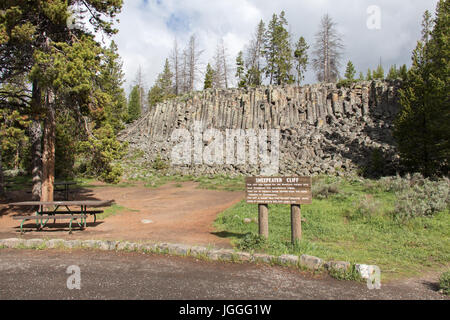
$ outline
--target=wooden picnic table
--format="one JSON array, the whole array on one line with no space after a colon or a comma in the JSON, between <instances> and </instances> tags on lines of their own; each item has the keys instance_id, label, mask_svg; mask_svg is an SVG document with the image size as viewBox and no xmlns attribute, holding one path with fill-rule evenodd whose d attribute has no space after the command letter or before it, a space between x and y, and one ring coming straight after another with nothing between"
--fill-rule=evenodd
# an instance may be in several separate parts
<instances>
[{"instance_id":1,"label":"wooden picnic table","mask_svg":"<svg viewBox=\"0 0 450 320\"><path fill-rule=\"evenodd\" d=\"M21 233L23 233L23 225L26 220L35 220L39 230L45 227L49 220L53 218L54 222L58 219L70 219L70 224L69 226L71 234L71 226L73 221L78 219L82 222L77 222L79 226L83 228L82 226L86 227L86 220L88 215L94 215L94 224L96 221L96 214L102 213L102 210L87 210L87 207L92 207L94 208L111 206L113 202L112 200L81 200L77 201L30 201L10 203L9 206L25 206L38 207L38 210L36 211L34 216L22 216L12 217L16 220L22 220L21 227ZM82 210L74 210L69 207L77 207L79 206ZM50 206L54 208L51 210L45 210L45 208ZM59 211L59 207L65 207L66 210Z\"/></svg>"}]
</instances>

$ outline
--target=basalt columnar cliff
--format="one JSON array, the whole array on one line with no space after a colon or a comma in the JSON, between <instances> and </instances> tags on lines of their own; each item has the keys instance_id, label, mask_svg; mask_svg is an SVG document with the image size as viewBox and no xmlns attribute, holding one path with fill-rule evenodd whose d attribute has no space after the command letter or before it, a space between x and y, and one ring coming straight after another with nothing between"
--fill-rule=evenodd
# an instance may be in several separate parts
<instances>
[{"instance_id":1,"label":"basalt columnar cliff","mask_svg":"<svg viewBox=\"0 0 450 320\"><path fill-rule=\"evenodd\" d=\"M158 156L170 165L171 159L171 151L176 142L171 141L172 132L176 129L184 128L193 131L194 121L202 121L204 127L218 129L225 133L225 129L280 129L280 148L279 173L307 175L313 174L343 174L357 169L369 174L392 174L396 171L398 159L394 140L392 135L393 121L398 110L398 90L400 83L396 81L367 81L357 83L348 88L337 88L336 84L323 84L275 87L269 86L245 89L211 90L197 92L160 103L120 133L119 139L129 142L131 149L141 149L144 153L143 161L151 162ZM169 171L187 174L260 174L259 167L252 165L193 165L171 166Z\"/></svg>"}]
</instances>

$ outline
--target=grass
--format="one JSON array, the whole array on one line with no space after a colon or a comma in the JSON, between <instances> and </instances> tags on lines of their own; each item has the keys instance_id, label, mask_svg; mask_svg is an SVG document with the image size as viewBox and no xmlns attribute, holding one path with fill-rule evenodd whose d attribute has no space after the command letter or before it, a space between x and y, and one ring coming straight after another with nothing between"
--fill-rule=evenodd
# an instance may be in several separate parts
<instances>
[{"instance_id":1,"label":"grass","mask_svg":"<svg viewBox=\"0 0 450 320\"><path fill-rule=\"evenodd\" d=\"M125 212L139 212L139 210L135 210L124 207L120 205L114 204L113 205L105 209L103 213L98 215L97 214L97 219L105 219L108 217L112 216Z\"/></svg>"},{"instance_id":2,"label":"grass","mask_svg":"<svg viewBox=\"0 0 450 320\"><path fill-rule=\"evenodd\" d=\"M257 205L250 205L243 201L219 215L215 223L216 230L228 235L234 245L249 251L258 251L274 255L289 254L307 254L317 256L326 260L344 260L353 263L375 264L381 267L383 279L387 279L420 274L425 271L437 270L449 265L450 259L450 215L448 209L432 217L420 217L404 221L399 221L393 218L391 213L395 206L396 197L394 193L372 189L369 195L365 183L355 180L347 180L328 177L324 177L320 180L316 179L316 183L329 183L338 184L339 192L322 199L314 199L312 205L302 205L302 217L307 221L302 223L303 240L293 246L290 241L290 208L286 205L271 205L269 213L269 239L262 244L257 242L253 248L248 234L258 234L258 223L244 224L244 218L257 218L258 212ZM367 206L359 205L370 200L377 205Z\"/></svg>"},{"instance_id":3,"label":"grass","mask_svg":"<svg viewBox=\"0 0 450 320\"><path fill-rule=\"evenodd\" d=\"M450 295L450 271L447 271L442 274L439 280L439 287L443 294L448 295Z\"/></svg>"},{"instance_id":4,"label":"grass","mask_svg":"<svg viewBox=\"0 0 450 320\"><path fill-rule=\"evenodd\" d=\"M245 178L242 176L233 177L221 176L216 176L212 177L204 176L196 177L188 175L183 176L179 175L166 176L164 175L155 175L151 177L144 179L144 186L148 188L157 188L162 186L168 183L176 182L176 187L181 187L181 182L186 182L190 181L198 183L198 188L201 189L215 190L230 191L243 191L245 188Z\"/></svg>"},{"instance_id":5,"label":"grass","mask_svg":"<svg viewBox=\"0 0 450 320\"><path fill-rule=\"evenodd\" d=\"M302 223L303 240L293 246L290 241L290 210L288 205L270 205L269 222L270 235L268 241L259 241L254 235L258 234L257 217L257 205L246 204L244 200L219 215L215 222L215 228L226 237L230 238L233 244L242 250L260 252L274 255L289 254L307 254L317 256L326 260L344 260L353 263L375 264L381 267L383 280L421 274L428 271L441 270L448 267L450 263L450 215L448 209L430 217L418 217L403 221L393 219L392 213L396 205L396 191L386 191L378 185L376 180L346 179L328 176L313 177L313 204L302 206L302 217L307 221ZM232 177L222 176L208 177L180 176L169 176L153 171L150 177L135 179L115 185L93 185L94 179L77 179L77 187L95 187L112 186L125 188L135 185L137 181L144 181L147 188L157 188L168 183L176 182L175 187L180 188L182 182L193 181L198 183L198 188L215 190L236 191L245 191L245 180L243 176ZM126 211L133 211L118 205L114 205L97 217L101 219ZM19 190L31 182L30 177L16 177L13 181L13 188ZM244 223L245 218L253 219L252 223Z\"/></svg>"}]
</instances>

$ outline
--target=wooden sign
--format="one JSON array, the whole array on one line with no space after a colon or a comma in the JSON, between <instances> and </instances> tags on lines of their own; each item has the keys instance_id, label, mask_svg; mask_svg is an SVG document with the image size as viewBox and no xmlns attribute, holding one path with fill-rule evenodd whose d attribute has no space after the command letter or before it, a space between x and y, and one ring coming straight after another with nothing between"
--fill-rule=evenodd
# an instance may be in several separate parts
<instances>
[{"instance_id":1,"label":"wooden sign","mask_svg":"<svg viewBox=\"0 0 450 320\"><path fill-rule=\"evenodd\" d=\"M311 177L299 177L294 176L292 177L250 177L246 178L246 199L247 203L256 204L288 204L292 205L299 204L312 204L312 195L311 186L312 184Z\"/></svg>"}]
</instances>

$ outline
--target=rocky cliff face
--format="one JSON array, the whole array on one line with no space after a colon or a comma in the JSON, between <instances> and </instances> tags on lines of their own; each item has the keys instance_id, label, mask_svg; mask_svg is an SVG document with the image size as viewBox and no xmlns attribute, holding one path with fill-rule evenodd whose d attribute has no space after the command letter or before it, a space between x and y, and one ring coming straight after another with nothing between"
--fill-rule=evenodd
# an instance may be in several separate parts
<instances>
[{"instance_id":1,"label":"rocky cliff face","mask_svg":"<svg viewBox=\"0 0 450 320\"><path fill-rule=\"evenodd\" d=\"M164 160L170 162L172 148L176 143L171 141L172 132L176 129L185 128L193 131L194 121L202 121L204 127L217 129L223 132L227 129L280 129L280 174L301 174L306 175L323 173L332 174L341 174L358 168L366 173L395 174L397 159L396 150L392 134L392 124L398 109L398 82L371 81L354 84L351 88L337 88L335 84L319 84L302 86L262 87L246 89L208 90L173 99L159 104L122 132L119 138L130 143L130 147L144 151L146 160L152 161L158 154ZM248 165L197 165L171 166L171 171L193 174L259 174L260 167Z\"/></svg>"}]
</instances>

